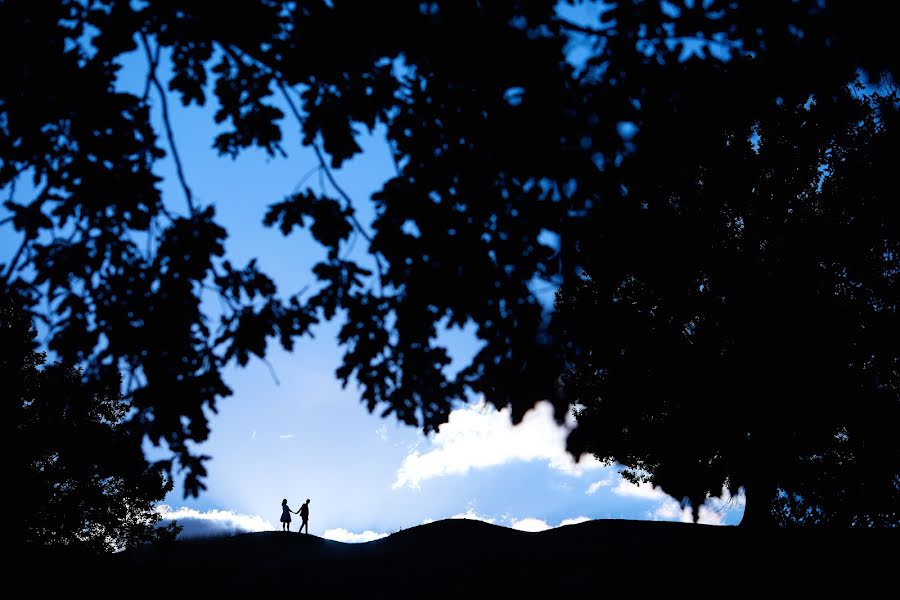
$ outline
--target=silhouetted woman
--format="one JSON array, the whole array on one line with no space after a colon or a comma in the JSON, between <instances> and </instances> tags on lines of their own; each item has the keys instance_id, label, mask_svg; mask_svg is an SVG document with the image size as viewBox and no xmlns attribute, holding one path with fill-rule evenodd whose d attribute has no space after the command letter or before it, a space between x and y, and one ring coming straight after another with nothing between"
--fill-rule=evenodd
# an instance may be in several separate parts
<instances>
[{"instance_id":1,"label":"silhouetted woman","mask_svg":"<svg viewBox=\"0 0 900 600\"><path fill-rule=\"evenodd\" d=\"M282 504L283 513L280 519L283 527L283 531L290 531L291 515L292 511L287 504L287 499L283 499Z\"/></svg>"}]
</instances>

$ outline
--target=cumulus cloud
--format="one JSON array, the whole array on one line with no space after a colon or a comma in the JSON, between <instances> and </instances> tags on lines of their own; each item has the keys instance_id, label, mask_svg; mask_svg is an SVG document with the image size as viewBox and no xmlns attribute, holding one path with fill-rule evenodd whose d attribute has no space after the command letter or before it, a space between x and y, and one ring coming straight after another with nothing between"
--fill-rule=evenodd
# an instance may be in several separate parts
<instances>
[{"instance_id":1,"label":"cumulus cloud","mask_svg":"<svg viewBox=\"0 0 900 600\"><path fill-rule=\"evenodd\" d=\"M515 530L530 532L538 532L547 530L552 527L544 521L540 519L529 517L513 521L510 527Z\"/></svg>"},{"instance_id":2,"label":"cumulus cloud","mask_svg":"<svg viewBox=\"0 0 900 600\"><path fill-rule=\"evenodd\" d=\"M692 513L690 507L682 507L679 502L670 497L663 500L661 504L654 509L647 512L647 516L652 520L661 521L679 521L685 523L692 523Z\"/></svg>"},{"instance_id":3,"label":"cumulus cloud","mask_svg":"<svg viewBox=\"0 0 900 600\"><path fill-rule=\"evenodd\" d=\"M592 520L588 517L584 516L577 516L579 517L570 518L562 520L558 526L559 527L570 525L574 525L586 522Z\"/></svg>"},{"instance_id":4,"label":"cumulus cloud","mask_svg":"<svg viewBox=\"0 0 900 600\"><path fill-rule=\"evenodd\" d=\"M162 517L163 524L174 520L183 527L180 537L184 538L227 535L240 533L272 530L276 529L269 521L257 515L248 515L222 510L210 510L202 512L187 507L173 508L167 505L159 505L158 510Z\"/></svg>"},{"instance_id":5,"label":"cumulus cloud","mask_svg":"<svg viewBox=\"0 0 900 600\"><path fill-rule=\"evenodd\" d=\"M582 523L591 520L588 516L581 516L564 519L557 525L551 525L541 519L530 517L517 519L506 516L500 518L484 516L478 513L470 506L465 512L454 514L447 519L462 519L479 521L491 524L499 524L515 530L530 532L539 532L560 527ZM367 530L361 533L355 533L342 528L327 529L321 537L336 541L350 543L362 543L384 538L390 534ZM422 524L434 523L435 519L425 519ZM506 523L497 523L502 520Z\"/></svg>"},{"instance_id":6,"label":"cumulus cloud","mask_svg":"<svg viewBox=\"0 0 900 600\"><path fill-rule=\"evenodd\" d=\"M658 507L651 511L648 511L647 515L651 520L664 521L677 521L685 523L693 523L693 516L690 507L683 507L674 499L670 497L663 501ZM698 524L719 525L724 524L725 515L723 511L719 511L709 507L706 503L699 508Z\"/></svg>"},{"instance_id":7,"label":"cumulus cloud","mask_svg":"<svg viewBox=\"0 0 900 600\"><path fill-rule=\"evenodd\" d=\"M387 537L390 534L367 530L360 533L355 533L342 528L326 529L322 535L323 538L335 541L347 543L364 543Z\"/></svg>"},{"instance_id":8,"label":"cumulus cloud","mask_svg":"<svg viewBox=\"0 0 900 600\"><path fill-rule=\"evenodd\" d=\"M588 517L584 516L578 516L578 517L563 519L559 524L554 526L541 519L529 517L512 521L510 527L516 530L530 532L539 532L569 525L573 525L582 523L592 520Z\"/></svg>"},{"instance_id":9,"label":"cumulus cloud","mask_svg":"<svg viewBox=\"0 0 900 600\"><path fill-rule=\"evenodd\" d=\"M487 517L477 513L474 508L470 506L465 512L455 514L446 518L451 519L464 519L480 521L491 524L495 524L497 520L496 518ZM425 519L422 524L427 524L435 522L437 519Z\"/></svg>"},{"instance_id":10,"label":"cumulus cloud","mask_svg":"<svg viewBox=\"0 0 900 600\"><path fill-rule=\"evenodd\" d=\"M605 487L609 486L612 482L611 478L601 480L597 481L589 485L585 492L586 494L591 495L595 494L599 489Z\"/></svg>"},{"instance_id":11,"label":"cumulus cloud","mask_svg":"<svg viewBox=\"0 0 900 600\"><path fill-rule=\"evenodd\" d=\"M430 440L430 449L424 452L414 449L406 456L396 474L393 489L408 487L417 489L424 480L449 475L464 474L473 469L483 469L502 465L515 461L545 461L550 468L574 476L581 475L584 471L601 468L602 463L585 454L577 464L565 450L565 441L570 426L560 426L553 420L553 408L548 402L541 402L528 412L518 426L513 427L509 409L497 410L483 401L451 412L447 421Z\"/></svg>"},{"instance_id":12,"label":"cumulus cloud","mask_svg":"<svg viewBox=\"0 0 900 600\"><path fill-rule=\"evenodd\" d=\"M651 500L662 500L670 497L660 488L647 483L642 483L636 484L624 479L620 479L618 483L613 489L613 493L622 496L639 498Z\"/></svg>"},{"instance_id":13,"label":"cumulus cloud","mask_svg":"<svg viewBox=\"0 0 900 600\"><path fill-rule=\"evenodd\" d=\"M652 500L658 502L657 506L646 513L647 517L652 520L677 521L688 523L694 522L691 507L682 507L680 502L667 494L660 488L645 483L637 484L621 479L617 485L613 488L613 492L622 496ZM723 489L721 497L715 498L709 497L699 509L698 524L720 525L724 524L726 513L730 510L735 510L743 507L745 500L743 495L736 497L731 497L727 489Z\"/></svg>"},{"instance_id":14,"label":"cumulus cloud","mask_svg":"<svg viewBox=\"0 0 900 600\"><path fill-rule=\"evenodd\" d=\"M448 518L453 519L462 519L475 520L485 522L490 524L494 524L496 522L496 518L491 518L478 514L473 508L469 507L464 513L458 513Z\"/></svg>"},{"instance_id":15,"label":"cumulus cloud","mask_svg":"<svg viewBox=\"0 0 900 600\"><path fill-rule=\"evenodd\" d=\"M732 511L744 510L746 503L746 496L742 493L736 496L732 496L724 487L720 496L707 498L706 502L701 506L699 514L699 523L712 524L718 525L723 524L728 513Z\"/></svg>"}]
</instances>

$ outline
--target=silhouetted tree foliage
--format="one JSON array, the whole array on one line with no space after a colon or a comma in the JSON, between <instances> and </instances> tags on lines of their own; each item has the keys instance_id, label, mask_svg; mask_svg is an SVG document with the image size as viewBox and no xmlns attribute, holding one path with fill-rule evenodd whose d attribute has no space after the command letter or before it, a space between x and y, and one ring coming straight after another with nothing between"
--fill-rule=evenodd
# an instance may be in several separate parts
<instances>
[{"instance_id":1,"label":"silhouetted tree foliage","mask_svg":"<svg viewBox=\"0 0 900 600\"><path fill-rule=\"evenodd\" d=\"M815 493L791 487L791 481L816 481L820 462L837 477L849 461L879 480L886 464L896 474L896 448L875 429L858 435L852 428L897 409L897 362L888 337L896 330L896 220L885 172L896 143L894 94L872 88L898 73L890 19L880 3L719 1L627 2L595 6L591 22L568 20L556 1L236 2L225 4L5 1L0 10L0 43L6 57L0 77L0 186L32 178L34 197L5 204L23 241L3 275L35 300L49 297L50 349L98 379L114 376L101 365L121 365L137 423L154 443L165 441L187 470L186 491L202 488L203 457L192 456L186 444L209 435L204 409L229 393L220 372L231 360L243 365L276 337L286 349L323 319L347 316L338 338L347 351L338 378L359 383L366 406L431 431L446 419L453 401L475 392L520 417L538 400L550 399L560 420L574 399L585 405L571 450L590 450L652 474L670 492L697 500L726 484L760 490L767 506L781 485L818 507ZM166 110L169 94L188 104L216 103L216 150L231 157L252 146L280 156L285 119L315 151L334 197L304 189L270 205L264 221L286 234L305 226L325 250L311 294L279 289L253 262L241 267L227 261L214 210L194 199L166 117L159 133L148 120L151 102ZM397 170L374 196L375 222L362 225L331 170L360 152L358 130L385 131ZM447 351L435 342L438 328L472 324L483 345L469 365L450 377ZM116 92L117 61L133 49L147 57L144 95ZM176 164L185 199L161 198L152 167L163 155L163 141ZM562 285L559 319L549 319L533 290ZM205 289L221 298L224 309L213 326L200 309ZM346 250L357 237L367 241L368 264L349 259ZM850 444L820 458L810 449L844 443ZM171 78L162 82L159 61L171 63ZM768 434L799 440L764 443ZM878 450L884 463L866 462Z\"/></svg>"},{"instance_id":2,"label":"silhouetted tree foliage","mask_svg":"<svg viewBox=\"0 0 900 600\"><path fill-rule=\"evenodd\" d=\"M59 363L44 365L45 355L36 351L35 333L28 315L5 299L0 308L0 378L3 382L8 426L10 430L12 476L7 479L8 492L14 500L8 518L13 521L14 543L73 546L93 552L107 552L148 542L174 539L179 528L173 524L158 528L160 516L155 507L173 487L160 470L147 464L139 443L140 437L128 432L124 420L130 406L120 398L119 385L85 380L79 370Z\"/></svg>"},{"instance_id":3,"label":"silhouetted tree foliage","mask_svg":"<svg viewBox=\"0 0 900 600\"><path fill-rule=\"evenodd\" d=\"M888 131L897 125L894 109L854 95L855 89L839 88L830 96L775 99L753 127L756 138L752 145L721 124L698 148L670 156L668 163L647 178L649 149L668 146L672 137L650 138L638 133L644 153L624 159L621 182L627 192L595 209L592 238L581 278L558 291L557 304L572 367L563 380L567 395L581 403L575 439L600 458L623 463L631 480L657 483L675 497L688 499L695 512L708 494L719 495L724 483L734 495L742 485L748 489L745 521L764 520L807 524L890 525L898 524L898 441L891 431L900 416L897 403L900 329L897 317L898 279L898 224L891 159L900 149ZM678 112L706 111L718 99L682 97Z\"/></svg>"}]
</instances>

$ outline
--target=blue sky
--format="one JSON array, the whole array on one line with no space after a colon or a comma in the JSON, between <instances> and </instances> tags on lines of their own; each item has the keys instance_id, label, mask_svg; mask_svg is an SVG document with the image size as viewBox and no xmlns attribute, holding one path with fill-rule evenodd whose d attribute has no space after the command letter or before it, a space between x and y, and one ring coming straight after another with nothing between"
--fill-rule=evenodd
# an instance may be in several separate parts
<instances>
[{"instance_id":1,"label":"blue sky","mask_svg":"<svg viewBox=\"0 0 900 600\"><path fill-rule=\"evenodd\" d=\"M508 414L487 408L477 400L453 412L449 423L428 439L415 429L367 413L352 385L343 390L334 375L342 353L336 342L338 321L317 327L314 338L302 338L292 354L270 345L267 365L256 359L244 368L228 367L224 377L235 393L218 404L219 413L211 416L212 438L196 450L214 457L208 464L207 491L196 499L184 499L179 486L167 499L166 515L189 525L185 532L196 533L219 529L277 529L282 497L296 510L305 498L311 498L310 533L347 541L362 541L433 520L455 516L481 519L532 531L589 518L611 518L679 520L687 517L675 501L658 490L625 483L612 467L604 467L586 456L577 466L564 452L565 430L553 423L548 406L538 406L517 430L511 427ZM211 145L217 130L212 118L214 107L184 109L176 97L168 97L177 144L196 203L215 206L219 222L228 229L227 255L238 266L255 257L285 295L294 293L313 281L309 269L323 254L305 230L286 238L261 224L265 208L294 191L300 179L318 164L313 152L300 146L295 122L284 120L286 158L269 159L262 151L248 150L235 161L217 156ZM377 131L362 136L363 152L334 174L355 202L361 222L371 222L370 196L394 171L383 135ZM736 524L742 513L740 498L723 504L715 501L702 511L702 522ZM170 207L184 207L184 198L169 157L158 164L164 197ZM120 88L141 93L146 66L137 52L126 58ZM458 360L470 356L478 345L470 332L457 330L444 336L452 355ZM19 240L8 225L0 229L0 262L8 262ZM315 174L304 183L317 192L335 193ZM155 123L160 124L157 96L153 95ZM21 185L16 198L23 199L28 191ZM360 257L364 240L357 241L357 252ZM212 298L206 307L216 310Z\"/></svg>"}]
</instances>

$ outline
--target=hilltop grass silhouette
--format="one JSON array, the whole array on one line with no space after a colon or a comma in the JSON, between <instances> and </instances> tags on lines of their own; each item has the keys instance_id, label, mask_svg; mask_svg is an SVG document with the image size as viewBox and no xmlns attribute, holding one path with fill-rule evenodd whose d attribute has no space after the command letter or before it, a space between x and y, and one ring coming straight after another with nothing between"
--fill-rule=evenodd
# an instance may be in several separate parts
<instances>
[{"instance_id":1,"label":"hilltop grass silhouette","mask_svg":"<svg viewBox=\"0 0 900 600\"><path fill-rule=\"evenodd\" d=\"M277 594L380 598L465 597L562 597L585 594L602 597L709 598L805 598L866 597L890 582L897 539L897 530L786 530L750 531L741 528L692 525L676 523L604 520L587 522L536 533L526 533L472 520L444 520L403 530L388 537L363 544L346 544L308 535L276 531L180 541L144 547L101 558L91 558L61 553L23 557L22 577L30 570L55 573L54 577L36 575L43 595L87 593L92 597L262 597Z\"/></svg>"}]
</instances>

